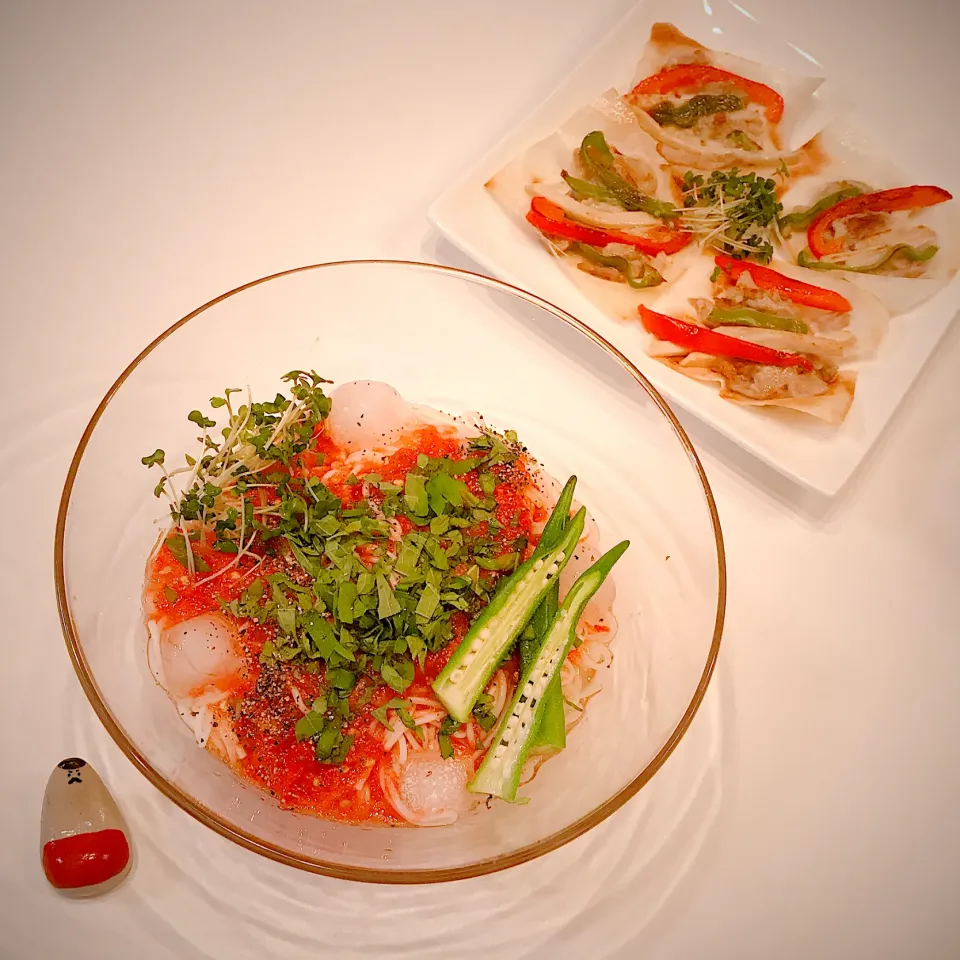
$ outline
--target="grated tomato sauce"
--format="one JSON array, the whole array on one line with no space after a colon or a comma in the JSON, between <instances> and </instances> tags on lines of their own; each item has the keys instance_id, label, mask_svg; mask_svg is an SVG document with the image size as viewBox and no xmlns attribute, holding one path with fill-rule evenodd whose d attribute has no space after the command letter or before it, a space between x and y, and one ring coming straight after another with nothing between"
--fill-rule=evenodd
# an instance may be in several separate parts
<instances>
[{"instance_id":1,"label":"grated tomato sauce","mask_svg":"<svg viewBox=\"0 0 960 960\"><path fill-rule=\"evenodd\" d=\"M379 764L391 762L383 746L384 727L370 712L399 695L383 683L365 692L374 682L362 677L351 695L351 708L362 693L368 698L343 731L356 737L342 766L317 762L312 741L297 742L293 727L304 714L289 691L294 687L307 707L322 690L321 677L291 662L265 666L258 659L264 643L275 636L275 627L222 614L220 602L237 599L253 582L281 569L279 562L254 542L252 556L246 556L220 577L203 581L229 565L235 556L214 550L210 534L192 546L211 569L192 578L164 542L154 556L148 570L146 598L161 629L206 613L220 613L236 623L246 666L229 705L234 714L234 732L246 754L237 771L272 795L284 807L340 821L402 823L384 795L378 776ZM299 468L306 474L318 476L345 507L367 498L376 503L384 498L376 487L346 480L376 473L386 482L403 485L406 475L416 468L418 455L464 459L467 455L456 432L426 425L400 438L400 448L385 458L345 464L346 454L323 431L316 434L312 448L300 456ZM538 541L532 525L546 518L540 505L532 510L523 493L533 482L523 462L489 467L497 480L492 496L496 501L495 515L500 527L494 538L504 551L522 535L528 542L527 556ZM444 648L426 655L422 667L417 663L413 683L404 695L434 696L430 685L449 660L471 624L467 615L459 610L449 618L454 633ZM478 496L484 496L476 469L458 477ZM456 755L464 756L474 750L463 737L450 741ZM511 686L517 682L518 665L515 654L504 665ZM488 524L484 521L464 531L472 536L488 536ZM277 499L271 490L257 489L255 502L262 503ZM418 527L404 515L395 518L404 534ZM494 579L500 575L483 570L482 575Z\"/></svg>"}]
</instances>

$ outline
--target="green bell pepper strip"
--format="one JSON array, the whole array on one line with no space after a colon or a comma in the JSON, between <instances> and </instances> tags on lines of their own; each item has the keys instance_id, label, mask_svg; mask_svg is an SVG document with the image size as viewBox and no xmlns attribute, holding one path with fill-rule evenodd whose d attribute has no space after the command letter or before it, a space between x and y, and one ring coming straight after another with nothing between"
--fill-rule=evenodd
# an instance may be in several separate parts
<instances>
[{"instance_id":1,"label":"green bell pepper strip","mask_svg":"<svg viewBox=\"0 0 960 960\"><path fill-rule=\"evenodd\" d=\"M915 247L908 244L898 244L882 255L880 259L872 264L855 267L839 263L832 263L814 258L807 249L802 250L798 257L798 265L807 268L821 270L841 270L867 274L880 270L896 257L901 256L912 262L927 262L935 256L939 249L938 245L932 244L921 247Z\"/></svg>"},{"instance_id":2,"label":"green bell pepper strip","mask_svg":"<svg viewBox=\"0 0 960 960\"><path fill-rule=\"evenodd\" d=\"M799 319L782 317L745 307L722 308L714 307L706 318L706 324L709 328L724 325L746 326L787 331L800 334L809 333L809 326L803 321Z\"/></svg>"},{"instance_id":3,"label":"green bell pepper strip","mask_svg":"<svg viewBox=\"0 0 960 960\"><path fill-rule=\"evenodd\" d=\"M581 509L566 528L557 544L551 549L538 547L529 559L503 581L488 604L473 622L448 663L433 682L432 688L451 716L460 723L466 722L479 696L485 688L497 666L509 650L572 555L582 534L585 520L585 509Z\"/></svg>"},{"instance_id":4,"label":"green bell pepper strip","mask_svg":"<svg viewBox=\"0 0 960 960\"><path fill-rule=\"evenodd\" d=\"M672 101L663 100L647 112L661 126L675 126L679 128L692 128L701 117L720 113L736 112L743 109L745 105L744 99L732 94L713 95L709 94L698 94L676 107Z\"/></svg>"},{"instance_id":5,"label":"green bell pepper strip","mask_svg":"<svg viewBox=\"0 0 960 960\"><path fill-rule=\"evenodd\" d=\"M522 675L507 711L476 774L466 787L470 792L496 796L514 803L525 763L531 752L546 706L546 692L559 674L565 658L576 637L576 628L586 606L629 545L629 541L623 541L605 554L576 580L561 605L543 641L535 660Z\"/></svg>"},{"instance_id":6,"label":"green bell pepper strip","mask_svg":"<svg viewBox=\"0 0 960 960\"><path fill-rule=\"evenodd\" d=\"M547 690L544 699L543 717L535 734L533 747L540 752L552 753L564 749L566 723L561 684L558 676ZM534 637L528 640L522 638L518 644L521 676L534 661L557 611L559 603L559 577L555 579L533 615L532 622ZM542 532L538 546L549 550L559 541L568 522L576 481L574 475L568 481L561 492L556 505Z\"/></svg>"},{"instance_id":7,"label":"green bell pepper strip","mask_svg":"<svg viewBox=\"0 0 960 960\"><path fill-rule=\"evenodd\" d=\"M760 145L751 139L744 131L737 129L728 134L727 139L736 147L746 151L755 152L761 149Z\"/></svg>"},{"instance_id":8,"label":"green bell pepper strip","mask_svg":"<svg viewBox=\"0 0 960 960\"><path fill-rule=\"evenodd\" d=\"M661 201L640 192L616 172L613 165L614 156L607 143L603 131L594 131L584 136L580 150L581 161L588 175L603 187L613 197L615 202L627 211L640 211L662 219L668 219L679 216L680 212L672 203Z\"/></svg>"},{"instance_id":9,"label":"green bell pepper strip","mask_svg":"<svg viewBox=\"0 0 960 960\"><path fill-rule=\"evenodd\" d=\"M588 199L620 205L615 195L605 187L573 176L565 170L561 172L561 176L578 200Z\"/></svg>"},{"instance_id":10,"label":"green bell pepper strip","mask_svg":"<svg viewBox=\"0 0 960 960\"><path fill-rule=\"evenodd\" d=\"M782 234L787 237L795 230L806 230L815 218L821 213L845 199L859 196L864 192L859 187L849 186L824 197L812 206L805 210L798 210L779 218L778 225Z\"/></svg>"},{"instance_id":11,"label":"green bell pepper strip","mask_svg":"<svg viewBox=\"0 0 960 960\"><path fill-rule=\"evenodd\" d=\"M614 268L623 275L628 285L636 289L643 289L656 286L663 282L663 277L653 266L646 266L643 273L638 277L634 276L631 266L631 261L623 256L603 254L593 246L581 243L575 243L571 249L584 259L601 266L606 266Z\"/></svg>"}]
</instances>

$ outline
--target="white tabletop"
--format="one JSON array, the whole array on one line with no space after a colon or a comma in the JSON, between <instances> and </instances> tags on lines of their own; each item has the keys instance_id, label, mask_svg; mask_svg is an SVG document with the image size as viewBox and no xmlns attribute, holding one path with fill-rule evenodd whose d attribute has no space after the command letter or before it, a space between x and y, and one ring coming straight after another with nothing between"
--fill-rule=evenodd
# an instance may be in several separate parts
<instances>
[{"instance_id":1,"label":"white tabletop","mask_svg":"<svg viewBox=\"0 0 960 960\"><path fill-rule=\"evenodd\" d=\"M400 893L300 874L234 848L168 804L126 762L93 718L70 667L58 625L51 578L54 517L63 477L85 421L119 371L156 333L201 303L247 280L298 264L354 257L395 257L470 264L429 230L424 211L440 189L541 99L633 0L487 0L481 5L411 0L401 3L45 2L0 5L3 335L0 375L4 414L0 511L4 655L0 704L5 782L0 801L0 957L188 958L253 956L248 921L228 912L249 906L257 882L283 889L290 904L320 896L366 916L331 935L291 916L299 932L256 941L260 956L779 958L945 958L960 955L960 765L955 737L960 721L960 390L960 329L953 330L852 484L830 504L816 501L688 420L718 500L728 549L730 600L719 671L690 737L636 801L572 847L500 876ZM39 799L54 763L79 751L101 769L135 827L137 869L123 888L97 902L70 903L47 886L38 859ZM826 67L855 47L902 66L850 90L881 121L883 84L909 83L943 107L930 121L956 119L955 84L932 93L958 33L958 8L944 0L895 5L817 0L791 19L799 47L820 41ZM416 898L440 915L478 909L576 863L596 881L575 929L562 921L566 904L544 883L524 909L553 911L525 941L499 936L494 914L468 947L419 949L408 933L390 937ZM172 864L179 849L208 847L232 866L226 889L205 890L202 862L190 897ZM674 796L689 802L666 844L642 812L674 806ZM938 170L960 167L956 138L935 160Z\"/></svg>"}]
</instances>

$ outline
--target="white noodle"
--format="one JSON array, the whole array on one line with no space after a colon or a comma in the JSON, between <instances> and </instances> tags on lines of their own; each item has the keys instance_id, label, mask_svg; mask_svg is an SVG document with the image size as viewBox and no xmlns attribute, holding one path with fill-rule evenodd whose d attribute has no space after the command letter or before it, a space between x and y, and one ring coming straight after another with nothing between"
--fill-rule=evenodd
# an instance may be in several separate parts
<instances>
[{"instance_id":1,"label":"white noodle","mask_svg":"<svg viewBox=\"0 0 960 960\"><path fill-rule=\"evenodd\" d=\"M433 711L431 712L414 714L414 719L419 726L422 726L442 721L446 715L446 711Z\"/></svg>"},{"instance_id":2,"label":"white noodle","mask_svg":"<svg viewBox=\"0 0 960 960\"><path fill-rule=\"evenodd\" d=\"M443 709L441 704L438 700L429 697L415 696L411 696L407 698L414 705L430 707L436 709Z\"/></svg>"},{"instance_id":3,"label":"white noodle","mask_svg":"<svg viewBox=\"0 0 960 960\"><path fill-rule=\"evenodd\" d=\"M386 795L385 777L385 773L387 769L387 765L382 762L378 766L378 779L381 790Z\"/></svg>"},{"instance_id":4,"label":"white noodle","mask_svg":"<svg viewBox=\"0 0 960 960\"><path fill-rule=\"evenodd\" d=\"M218 726L212 730L207 744L208 748L224 757L231 766L236 766L240 760L246 757L246 751L240 744L238 739L229 722L221 711L217 719Z\"/></svg>"},{"instance_id":5,"label":"white noodle","mask_svg":"<svg viewBox=\"0 0 960 960\"><path fill-rule=\"evenodd\" d=\"M598 693L603 689L602 683L600 683L598 679L594 678L585 688L580 691L579 698L581 705Z\"/></svg>"},{"instance_id":6,"label":"white noodle","mask_svg":"<svg viewBox=\"0 0 960 960\"><path fill-rule=\"evenodd\" d=\"M505 673L502 668L498 668L494 675L490 684L486 692L492 696L493 701L490 707L491 712L498 718L506 703L507 691L507 682Z\"/></svg>"},{"instance_id":7,"label":"white noodle","mask_svg":"<svg viewBox=\"0 0 960 960\"><path fill-rule=\"evenodd\" d=\"M207 744L208 749L224 758L231 765L235 763L236 759L234 751L228 745L220 729L217 728L212 730L210 737Z\"/></svg>"},{"instance_id":8,"label":"white noodle","mask_svg":"<svg viewBox=\"0 0 960 960\"><path fill-rule=\"evenodd\" d=\"M392 710L391 712L392 716L388 716L389 721L388 732L384 737L383 746L385 751L390 751L397 743L402 738L405 728Z\"/></svg>"},{"instance_id":9,"label":"white noodle","mask_svg":"<svg viewBox=\"0 0 960 960\"><path fill-rule=\"evenodd\" d=\"M612 661L612 655L604 643L594 640L587 640L580 647L578 653L578 659L581 665L593 670L598 670Z\"/></svg>"},{"instance_id":10,"label":"white noodle","mask_svg":"<svg viewBox=\"0 0 960 960\"><path fill-rule=\"evenodd\" d=\"M310 709L303 700L299 690L295 685L290 685L290 690L292 698L297 706L303 714L309 713Z\"/></svg>"},{"instance_id":11,"label":"white noodle","mask_svg":"<svg viewBox=\"0 0 960 960\"><path fill-rule=\"evenodd\" d=\"M365 773L357 784L355 789L358 793L365 788L367 781L371 774L373 770L373 766L369 766Z\"/></svg>"},{"instance_id":12,"label":"white noodle","mask_svg":"<svg viewBox=\"0 0 960 960\"><path fill-rule=\"evenodd\" d=\"M233 729L228 727L228 728L222 735L226 741L231 742L235 745L235 750L237 758L241 760L247 756L247 752L243 746L241 745L237 736Z\"/></svg>"}]
</instances>

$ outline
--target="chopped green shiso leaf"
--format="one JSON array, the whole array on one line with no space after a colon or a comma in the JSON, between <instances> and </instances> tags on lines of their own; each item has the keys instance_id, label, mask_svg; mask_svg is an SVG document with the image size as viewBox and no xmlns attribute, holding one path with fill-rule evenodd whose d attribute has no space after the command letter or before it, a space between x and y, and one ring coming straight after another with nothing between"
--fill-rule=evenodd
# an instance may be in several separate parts
<instances>
[{"instance_id":1,"label":"chopped green shiso leaf","mask_svg":"<svg viewBox=\"0 0 960 960\"><path fill-rule=\"evenodd\" d=\"M393 708L404 723L410 720L409 703L401 699L428 655L445 647L454 636L453 616L462 611L472 620L485 607L498 582L517 567L527 548L526 538L504 539L496 513L497 475L519 456L520 446L515 433L484 433L469 440L461 458L421 456L401 485L386 482L375 472L349 478L379 490L375 511L370 499L346 505L315 476L292 476L288 469L309 446L332 406L322 387L329 382L313 372L295 371L285 377L290 392L265 403L237 402L236 388L211 399L212 416L193 410L188 419L203 431L200 455L172 470L162 449L141 458L145 466L163 473L156 492L168 496L173 527L164 542L190 575L213 581L235 566L248 571L265 555L282 560L282 568L253 580L237 598L219 602L226 614L275 627L259 658L265 665L294 662L310 672L323 671L322 695L295 727L296 739L313 741L319 762L342 764L354 739L345 731L356 713L358 691L385 684L399 696L372 713L386 723L386 710ZM197 542L211 545L230 560L214 572L196 549ZM414 525L395 549L390 548L391 520L402 517ZM473 711L478 723L487 730L496 720L480 699ZM462 479L475 470L478 478L475 494ZM444 754L451 750L448 729L439 745ZM270 498L256 496L262 487L270 487ZM217 411L227 422L217 430Z\"/></svg>"}]
</instances>

